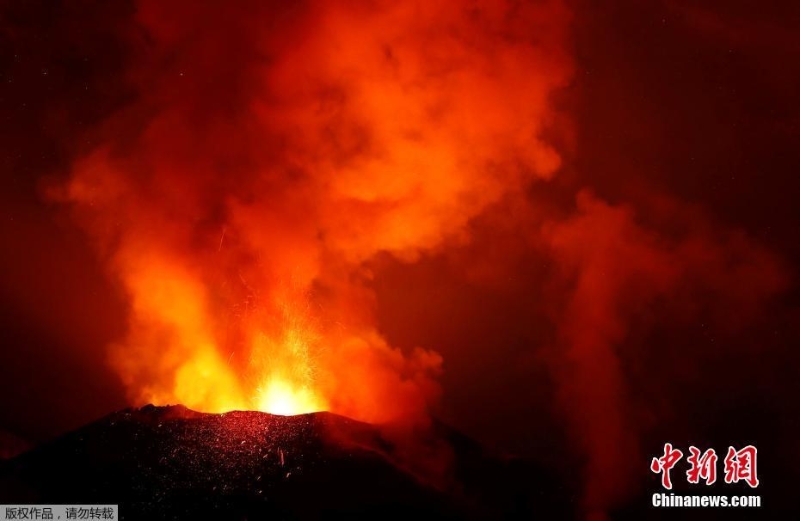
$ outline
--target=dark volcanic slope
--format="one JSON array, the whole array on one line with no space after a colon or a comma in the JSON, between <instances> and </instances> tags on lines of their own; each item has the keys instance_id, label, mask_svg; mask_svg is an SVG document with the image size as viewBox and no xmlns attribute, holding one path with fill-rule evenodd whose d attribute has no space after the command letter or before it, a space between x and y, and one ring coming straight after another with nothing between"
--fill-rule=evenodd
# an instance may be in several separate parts
<instances>
[{"instance_id":1,"label":"dark volcanic slope","mask_svg":"<svg viewBox=\"0 0 800 521\"><path fill-rule=\"evenodd\" d=\"M52 442L0 464L0 503L90 504L95 503L119 504L122 519L264 519L375 518L419 516L443 519L489 518L529 518L554 519L563 517L550 482L525 463L489 458L471 441L450 431L443 434L454 460L453 486L427 485L393 463L395 450L372 426L327 413L285 417L256 412L235 412L219 415L197 413L183 407L149 407L118 412Z\"/></svg>"}]
</instances>

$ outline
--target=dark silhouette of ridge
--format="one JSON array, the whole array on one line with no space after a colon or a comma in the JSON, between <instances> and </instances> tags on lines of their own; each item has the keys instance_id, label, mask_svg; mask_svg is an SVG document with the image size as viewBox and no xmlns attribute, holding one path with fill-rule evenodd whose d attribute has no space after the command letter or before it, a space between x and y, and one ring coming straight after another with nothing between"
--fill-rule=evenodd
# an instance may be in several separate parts
<instances>
[{"instance_id":1,"label":"dark silhouette of ridge","mask_svg":"<svg viewBox=\"0 0 800 521\"><path fill-rule=\"evenodd\" d=\"M0 504L119 504L122 520L228 519L232 520L357 518L372 519L423 517L429 519L538 519L553 520L570 518L570 502L548 473L526 461L491 455L469 438L439 423L404 448L379 428L330 413L281 416L251 411L210 414L196 412L181 406L151 406L117 412L0 464ZM443 476L429 479L424 471L440 452L447 463Z\"/></svg>"}]
</instances>

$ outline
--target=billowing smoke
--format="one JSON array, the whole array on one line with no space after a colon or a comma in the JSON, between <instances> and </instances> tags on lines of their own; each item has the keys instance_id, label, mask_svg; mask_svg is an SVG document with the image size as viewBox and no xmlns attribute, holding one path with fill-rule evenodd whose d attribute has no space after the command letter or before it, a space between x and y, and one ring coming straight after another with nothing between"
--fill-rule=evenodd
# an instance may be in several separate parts
<instances>
[{"instance_id":1,"label":"billowing smoke","mask_svg":"<svg viewBox=\"0 0 800 521\"><path fill-rule=\"evenodd\" d=\"M135 60L128 72L137 100L109 118L97 132L97 147L75 164L69 181L57 194L71 203L130 297L128 337L112 348L111 361L136 402L177 403L208 411L253 408L282 413L326 409L367 421L385 421L422 415L437 394L441 357L429 346L404 353L388 345L375 326L369 271L363 263L382 251L411 263L422 253L465 240L468 221L508 194L522 191L533 180L550 178L559 167L559 156L541 137L551 115L548 97L567 82L571 71L563 46L568 15L558 3L315 2L289 6L282 3L138 3Z\"/></svg>"},{"instance_id":2,"label":"billowing smoke","mask_svg":"<svg viewBox=\"0 0 800 521\"><path fill-rule=\"evenodd\" d=\"M565 219L545 223L540 241L557 263L553 286L554 320L557 326L557 341L547 356L557 380L559 401L577 442L586 455L584 509L599 520L608 509L622 504L639 485L643 456L639 441L648 414L663 413L658 404L641 402L636 393L647 394L649 386L633 378L637 365L647 367L646 356L656 355L654 367L644 377L663 392L676 386L668 380L679 366L700 364L703 355L696 354L694 346L672 345L672 353L640 345L649 341L647 332L655 323L666 324L677 329L696 320L711 331L735 334L757 319L775 295L784 289L787 282L783 267L775 256L739 232L714 228L706 218L673 201L654 201L650 211L659 221L671 223L671 233L646 226L630 205L610 205L585 190L577 194L577 211Z\"/></svg>"}]
</instances>

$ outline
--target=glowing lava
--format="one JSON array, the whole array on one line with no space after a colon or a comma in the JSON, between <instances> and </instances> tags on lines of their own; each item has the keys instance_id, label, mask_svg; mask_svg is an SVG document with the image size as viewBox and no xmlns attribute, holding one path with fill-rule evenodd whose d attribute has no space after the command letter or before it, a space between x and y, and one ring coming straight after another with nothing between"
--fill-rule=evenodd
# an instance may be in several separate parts
<instances>
[{"instance_id":1,"label":"glowing lava","mask_svg":"<svg viewBox=\"0 0 800 521\"><path fill-rule=\"evenodd\" d=\"M323 402L316 394L307 387L297 388L280 379L273 379L264 386L259 388L258 392L256 409L268 413L287 416L320 411L325 409Z\"/></svg>"}]
</instances>

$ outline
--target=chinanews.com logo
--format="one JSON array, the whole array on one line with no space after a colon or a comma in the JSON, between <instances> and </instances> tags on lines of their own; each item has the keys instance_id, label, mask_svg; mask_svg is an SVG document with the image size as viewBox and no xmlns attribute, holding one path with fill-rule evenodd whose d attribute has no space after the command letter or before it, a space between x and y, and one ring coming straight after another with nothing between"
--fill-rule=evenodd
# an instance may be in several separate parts
<instances>
[{"instance_id":1,"label":"chinanews.com logo","mask_svg":"<svg viewBox=\"0 0 800 521\"><path fill-rule=\"evenodd\" d=\"M652 507L736 507L740 508L761 507L761 495L683 495L670 492L657 492L652 495ZM729 447L723 461L724 484L744 483L754 490L759 484L757 472L757 450L755 446L749 445L738 450L733 447ZM686 481L691 484L713 485L717 480L718 463L719 457L713 448L702 451L694 446L690 446L684 465L689 465L685 472ZM685 454L670 443L665 443L663 455L652 459L650 470L661 477L661 486L668 491L673 490L672 472L683 458ZM687 468L682 465L678 469Z\"/></svg>"}]
</instances>

